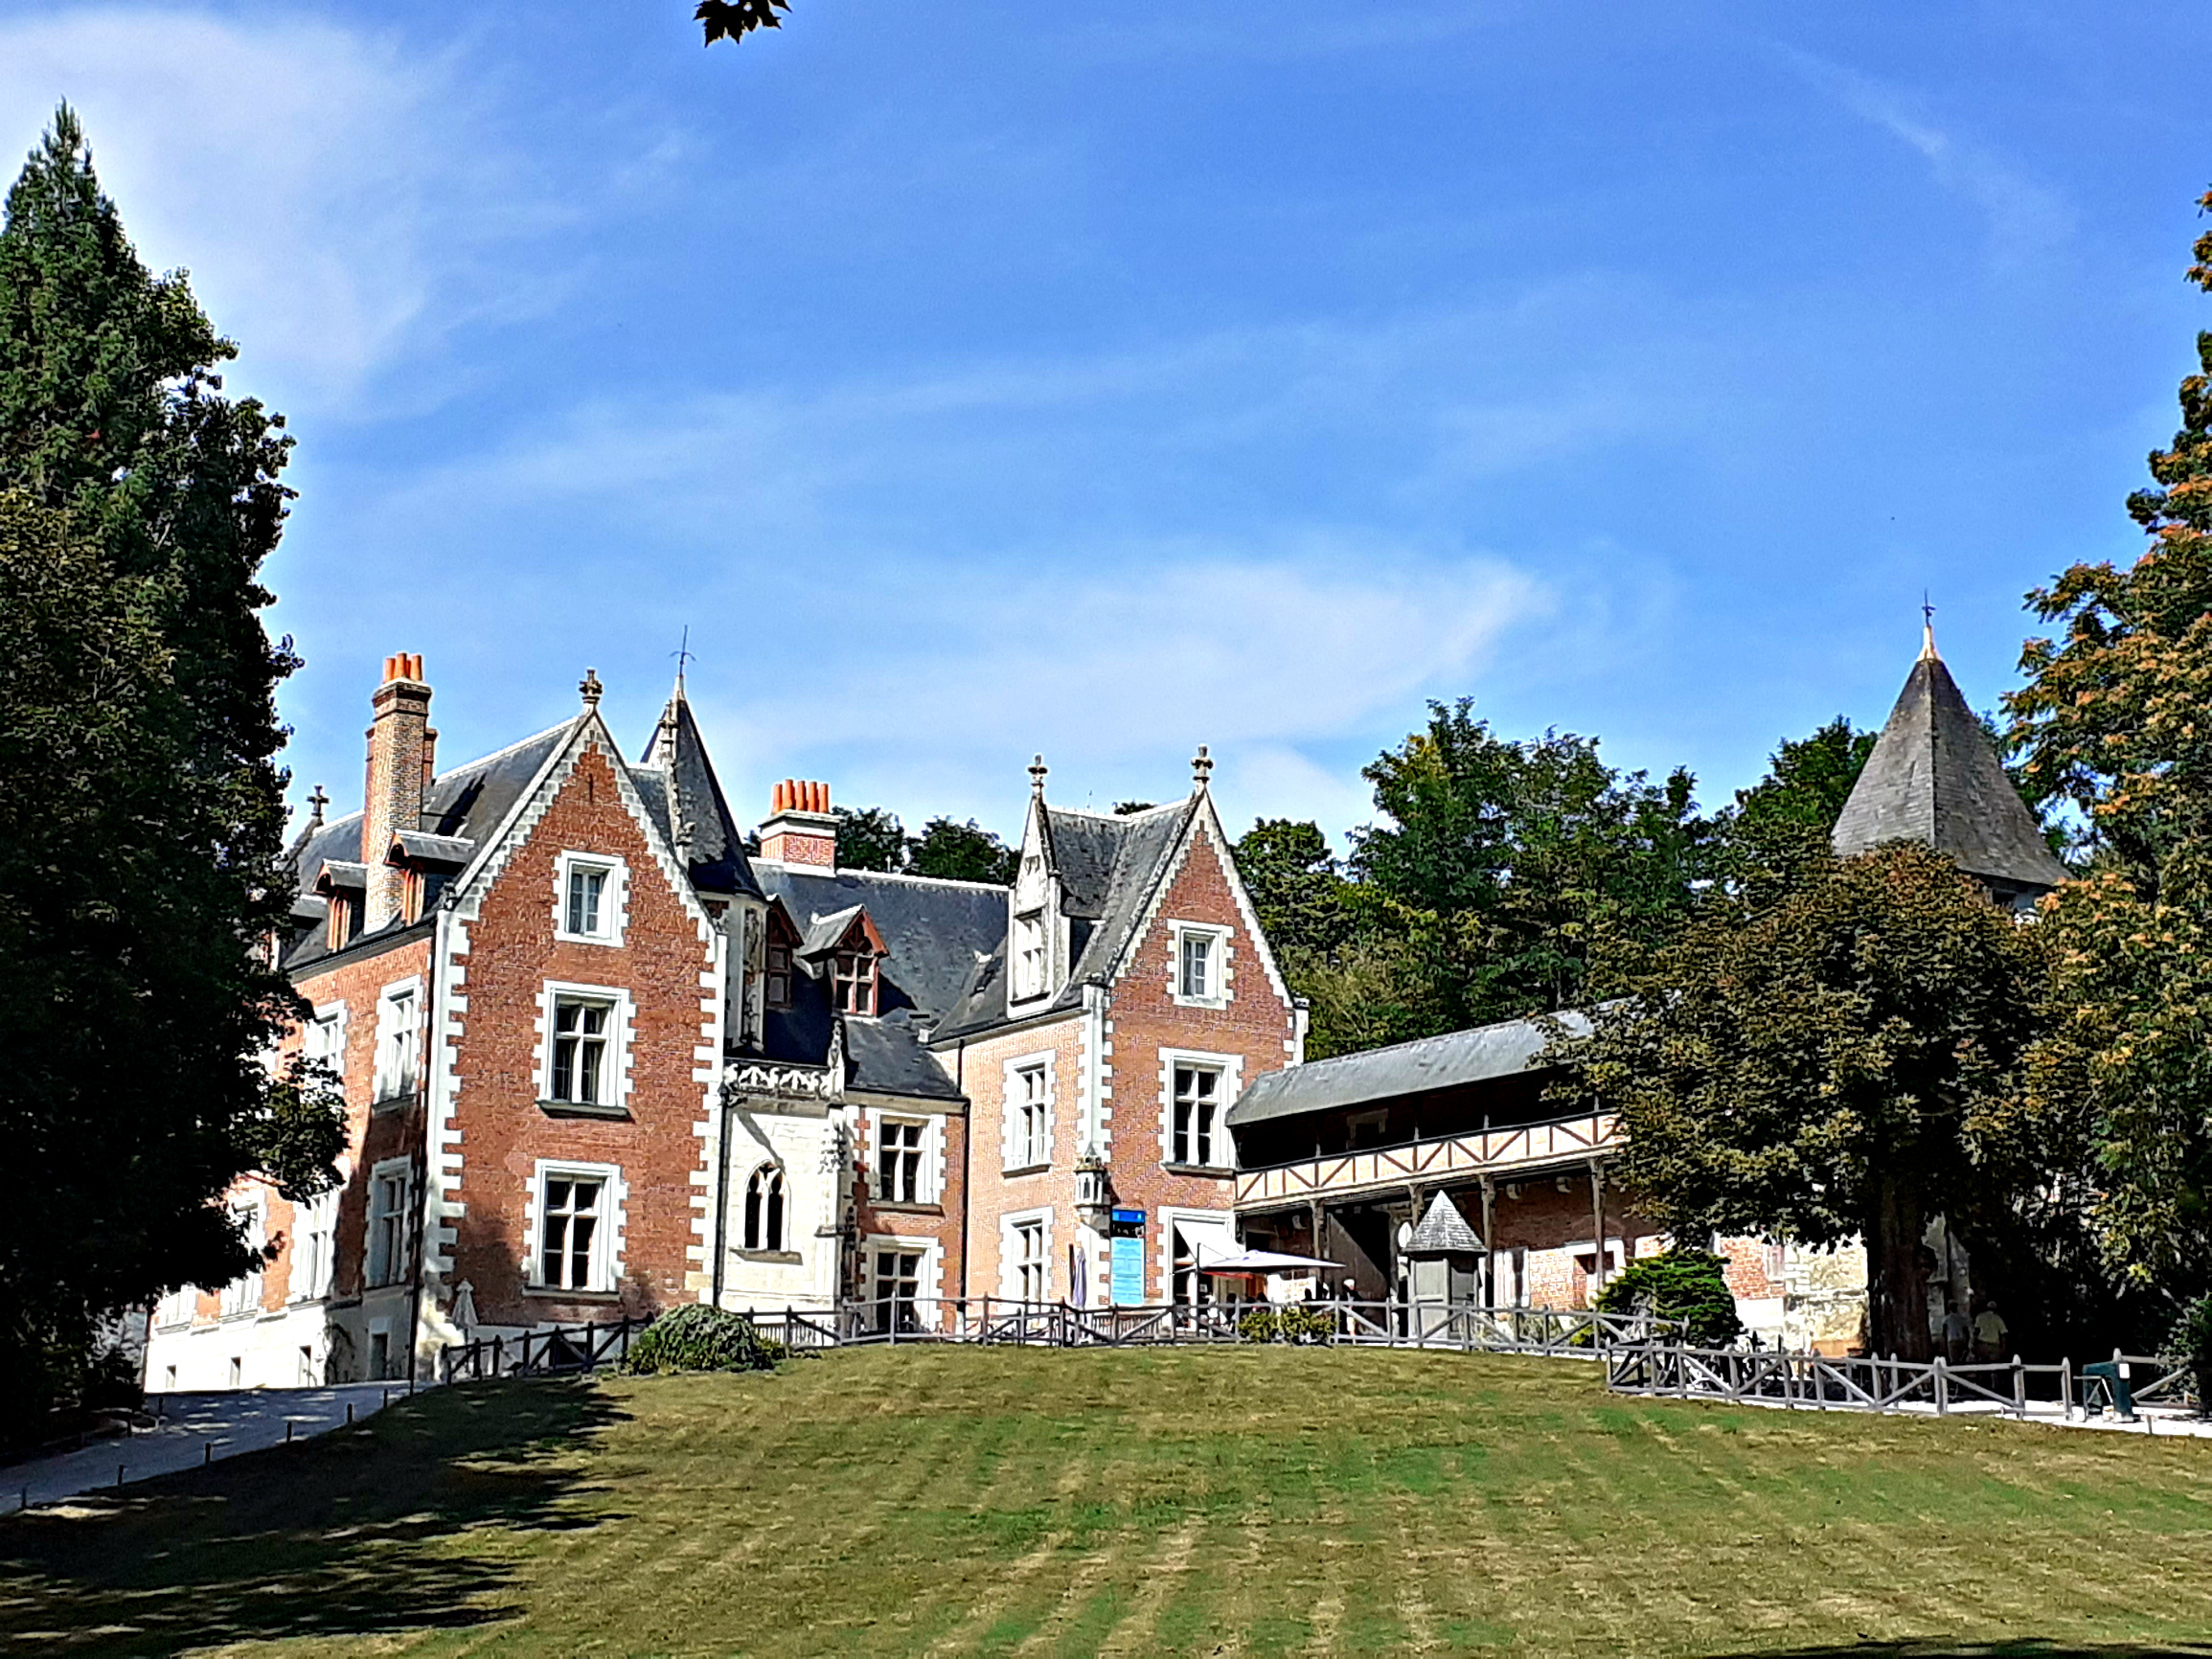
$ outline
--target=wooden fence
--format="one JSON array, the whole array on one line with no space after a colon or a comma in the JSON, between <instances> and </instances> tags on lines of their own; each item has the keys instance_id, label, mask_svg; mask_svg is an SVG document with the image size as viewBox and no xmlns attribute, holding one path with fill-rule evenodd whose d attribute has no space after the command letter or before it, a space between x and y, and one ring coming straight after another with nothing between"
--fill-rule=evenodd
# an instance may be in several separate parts
<instances>
[{"instance_id":1,"label":"wooden fence","mask_svg":"<svg viewBox=\"0 0 2212 1659\"><path fill-rule=\"evenodd\" d=\"M2018 1360L1952 1365L1942 1357L1927 1363L1881 1357L1833 1357L1805 1352L1699 1349L1661 1341L1617 1342L1605 1351L1608 1387L1617 1393L1799 1408L1878 1412L1971 1413L2065 1420L2093 1407L2101 1382L2068 1358L2055 1363L2028 1363ZM2115 1352L2109 1362L2124 1369L2135 1404L2180 1404L2190 1380L2188 1366L2179 1360Z\"/></svg>"},{"instance_id":2,"label":"wooden fence","mask_svg":"<svg viewBox=\"0 0 2212 1659\"><path fill-rule=\"evenodd\" d=\"M1071 1348L1216 1345L1242 1342L1240 1326L1245 1314L1269 1311L1266 1304L1215 1304L1093 1307L993 1298L957 1299L904 1298L842 1304L831 1309L739 1309L760 1334L797 1352L865 1346L938 1343L996 1344ZM1314 1302L1295 1305L1317 1321L1311 1340L1348 1346L1522 1353L1597 1360L1620 1343L1652 1344L1673 1329L1644 1316L1456 1303ZM650 1320L626 1320L473 1340L445 1350L440 1362L443 1381L575 1375L620 1364Z\"/></svg>"}]
</instances>

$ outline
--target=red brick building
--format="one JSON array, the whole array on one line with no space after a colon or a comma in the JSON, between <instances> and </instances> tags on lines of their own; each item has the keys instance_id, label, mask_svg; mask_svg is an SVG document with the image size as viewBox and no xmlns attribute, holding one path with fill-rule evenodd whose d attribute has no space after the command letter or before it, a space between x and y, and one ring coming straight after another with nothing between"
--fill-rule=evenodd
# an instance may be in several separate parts
<instances>
[{"instance_id":1,"label":"red brick building","mask_svg":"<svg viewBox=\"0 0 2212 1659\"><path fill-rule=\"evenodd\" d=\"M183 1291L156 1309L147 1361L152 1389L277 1385L430 1374L439 1351L467 1337L648 1313L683 1302L821 1308L862 1301L881 1319L938 1323L965 1297L1014 1295L1089 1302L1202 1296L1197 1262L1232 1247L1228 1104L1248 1080L1298 1060L1303 1021L1262 940L1198 764L1187 800L1121 819L1048 807L1038 766L1013 888L839 870L828 786L780 784L749 852L679 684L639 761L628 761L599 714L599 681L587 672L575 718L477 761L440 773L421 658L395 656L373 698L362 811L326 822L321 796L291 854L301 895L279 954L313 1014L285 1043L328 1063L346 1101L350 1132L337 1193L296 1208L251 1180L232 1199L272 1252L263 1271L217 1291Z\"/></svg>"}]
</instances>

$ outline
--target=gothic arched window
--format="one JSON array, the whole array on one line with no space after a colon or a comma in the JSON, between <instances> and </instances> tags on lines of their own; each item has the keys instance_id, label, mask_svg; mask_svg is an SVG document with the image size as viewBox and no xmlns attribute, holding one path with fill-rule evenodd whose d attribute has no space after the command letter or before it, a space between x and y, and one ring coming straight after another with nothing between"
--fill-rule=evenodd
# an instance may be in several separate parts
<instances>
[{"instance_id":1,"label":"gothic arched window","mask_svg":"<svg viewBox=\"0 0 2212 1659\"><path fill-rule=\"evenodd\" d=\"M753 1173L747 1187L744 1211L743 1248L750 1250L779 1252L784 1249L785 1224L785 1195L781 1170L773 1166L764 1166Z\"/></svg>"}]
</instances>

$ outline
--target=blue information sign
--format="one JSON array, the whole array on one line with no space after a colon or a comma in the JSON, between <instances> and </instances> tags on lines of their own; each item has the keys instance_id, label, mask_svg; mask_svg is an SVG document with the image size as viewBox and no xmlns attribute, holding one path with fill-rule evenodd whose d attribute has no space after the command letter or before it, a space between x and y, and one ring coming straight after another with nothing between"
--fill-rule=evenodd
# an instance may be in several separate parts
<instances>
[{"instance_id":1,"label":"blue information sign","mask_svg":"<svg viewBox=\"0 0 2212 1659\"><path fill-rule=\"evenodd\" d=\"M1140 1236L1118 1235L1110 1239L1110 1294L1112 1303L1119 1306L1137 1306L1145 1303L1144 1239Z\"/></svg>"}]
</instances>

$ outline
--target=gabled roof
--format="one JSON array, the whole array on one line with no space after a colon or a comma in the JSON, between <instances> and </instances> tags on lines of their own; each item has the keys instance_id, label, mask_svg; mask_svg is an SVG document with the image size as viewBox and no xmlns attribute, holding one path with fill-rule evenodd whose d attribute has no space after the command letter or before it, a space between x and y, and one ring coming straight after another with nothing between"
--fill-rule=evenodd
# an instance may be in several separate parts
<instances>
[{"instance_id":1,"label":"gabled roof","mask_svg":"<svg viewBox=\"0 0 2212 1659\"><path fill-rule=\"evenodd\" d=\"M1572 1011L1550 1016L1508 1021L1298 1065L1261 1076L1244 1088L1226 1115L1230 1128L1323 1111L1373 1104L1392 1099L1525 1074L1542 1055L1557 1026L1572 1036L1585 1035L1590 1028L1586 1015Z\"/></svg>"},{"instance_id":2,"label":"gabled roof","mask_svg":"<svg viewBox=\"0 0 2212 1659\"><path fill-rule=\"evenodd\" d=\"M417 830L399 829L394 831L394 847L405 857L420 863L444 865L458 869L466 865L474 852L475 842L466 837L438 835Z\"/></svg>"},{"instance_id":3,"label":"gabled roof","mask_svg":"<svg viewBox=\"0 0 2212 1659\"><path fill-rule=\"evenodd\" d=\"M1995 747L1934 648L1931 632L1836 825L1831 843L1839 855L1850 856L1898 839L1918 841L1945 853L1965 873L2006 887L2043 892L2068 878L2006 772Z\"/></svg>"},{"instance_id":4,"label":"gabled roof","mask_svg":"<svg viewBox=\"0 0 2212 1659\"><path fill-rule=\"evenodd\" d=\"M803 951L814 943L823 923L839 920L838 934L851 925L853 911L864 909L886 953L878 976L929 1019L941 1018L958 995L978 957L998 947L1006 926L1007 891L1004 887L881 873L786 865L764 860L753 868L768 897L781 902L801 934Z\"/></svg>"},{"instance_id":5,"label":"gabled roof","mask_svg":"<svg viewBox=\"0 0 2212 1659\"><path fill-rule=\"evenodd\" d=\"M1083 986L1108 983L1119 967L1197 817L1203 797L1196 794L1183 801L1126 815L1106 815L1046 807L1043 827L1062 893L1062 913L1071 920L1071 968L1066 982L1052 998L1010 1016L1006 997L1004 920L984 959L976 963L936 1040L969 1034L1016 1017L1029 1018L1081 1007Z\"/></svg>"}]
</instances>

